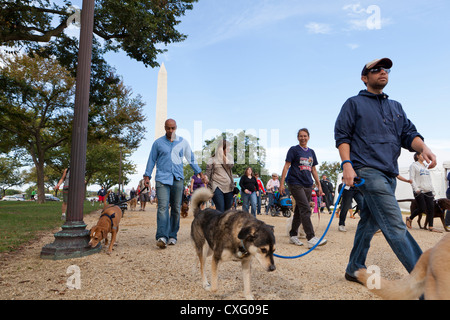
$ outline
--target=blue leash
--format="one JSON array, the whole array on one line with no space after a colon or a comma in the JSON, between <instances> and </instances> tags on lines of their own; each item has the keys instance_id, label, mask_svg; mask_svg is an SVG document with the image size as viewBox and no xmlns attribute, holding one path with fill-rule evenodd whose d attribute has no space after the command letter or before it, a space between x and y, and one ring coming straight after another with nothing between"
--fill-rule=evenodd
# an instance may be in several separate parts
<instances>
[{"instance_id":1,"label":"blue leash","mask_svg":"<svg viewBox=\"0 0 450 320\"><path fill-rule=\"evenodd\" d=\"M276 257L286 259L295 259L306 255L315 249L320 243L323 239L327 233L331 225L333 218L334 218L336 209L346 185L344 183L337 199L336 203L335 203L333 212L329 222L325 231L317 243L307 251L301 254L294 256L286 256L278 255L274 253L273 255ZM357 181L361 181L353 186L357 187L362 186L365 182L366 181L362 178L358 178L358 177L353 180Z\"/></svg>"}]
</instances>

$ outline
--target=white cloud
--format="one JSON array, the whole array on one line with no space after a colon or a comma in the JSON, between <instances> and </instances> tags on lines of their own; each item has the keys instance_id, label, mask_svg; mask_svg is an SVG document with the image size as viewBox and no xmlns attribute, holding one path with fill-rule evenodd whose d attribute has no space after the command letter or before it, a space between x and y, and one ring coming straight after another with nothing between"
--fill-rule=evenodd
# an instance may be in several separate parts
<instances>
[{"instance_id":1,"label":"white cloud","mask_svg":"<svg viewBox=\"0 0 450 320\"><path fill-rule=\"evenodd\" d=\"M358 44L350 43L346 45L348 46L346 47L348 47L352 50L354 50L360 47L360 45Z\"/></svg>"},{"instance_id":2,"label":"white cloud","mask_svg":"<svg viewBox=\"0 0 450 320\"><path fill-rule=\"evenodd\" d=\"M351 13L358 14L365 13L366 11L366 9L362 8L360 3L355 3L357 4L351 4L345 5L342 9L345 11L351 11Z\"/></svg>"},{"instance_id":3,"label":"white cloud","mask_svg":"<svg viewBox=\"0 0 450 320\"><path fill-rule=\"evenodd\" d=\"M330 34L332 31L332 29L330 25L328 24L313 22L311 22L304 26L307 28L308 32L308 33L315 34Z\"/></svg>"},{"instance_id":4,"label":"white cloud","mask_svg":"<svg viewBox=\"0 0 450 320\"><path fill-rule=\"evenodd\" d=\"M321 6L318 9L316 4L305 5L307 4L299 2L294 2L290 0L281 0L277 1L269 0L261 0L256 2L252 1L245 1L237 7L231 2L222 6L222 10L230 10L231 14L226 15L221 19L207 20L208 26L202 35L202 45L209 45L218 43L268 26L275 26L276 24L292 18L299 18L309 16L319 11L321 12L328 9Z\"/></svg>"}]
</instances>

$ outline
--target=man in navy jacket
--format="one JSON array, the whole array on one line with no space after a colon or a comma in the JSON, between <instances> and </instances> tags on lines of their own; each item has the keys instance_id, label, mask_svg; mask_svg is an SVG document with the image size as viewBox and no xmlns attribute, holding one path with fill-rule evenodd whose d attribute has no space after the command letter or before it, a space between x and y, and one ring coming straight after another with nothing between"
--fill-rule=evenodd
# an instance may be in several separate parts
<instances>
[{"instance_id":1,"label":"man in navy jacket","mask_svg":"<svg viewBox=\"0 0 450 320\"><path fill-rule=\"evenodd\" d=\"M349 98L344 104L336 121L335 128L335 138L342 162L343 176L344 183L348 186L353 186L355 177L365 178L365 184L359 187L364 196L364 204L360 214L361 218L356 231L353 248L351 252L348 265L346 269L345 278L350 281L356 281L355 272L361 268L366 268L365 262L372 237L377 230L381 230L392 249L406 269L411 272L423 251L408 232L395 197L396 178L399 173L397 161L402 147L412 151L417 151L423 154L424 158L429 164L429 168L436 166L436 157L425 144L422 137L417 131L415 126L407 117L400 103L391 99L382 91L388 83L390 69L394 63L388 58L373 60L365 65L361 74L361 78L368 90L362 90L357 96Z\"/></svg>"}]
</instances>

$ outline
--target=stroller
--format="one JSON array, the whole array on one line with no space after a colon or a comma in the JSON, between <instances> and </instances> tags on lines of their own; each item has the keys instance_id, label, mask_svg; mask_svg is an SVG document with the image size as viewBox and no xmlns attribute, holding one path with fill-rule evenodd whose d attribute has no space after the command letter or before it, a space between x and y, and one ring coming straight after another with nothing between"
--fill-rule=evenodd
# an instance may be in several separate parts
<instances>
[{"instance_id":1,"label":"stroller","mask_svg":"<svg viewBox=\"0 0 450 320\"><path fill-rule=\"evenodd\" d=\"M273 195L273 206L269 208L271 216L278 216L280 211L281 211L282 215L287 218L291 217L292 212L293 210L292 205L292 201L290 198L288 189L286 189L286 194L282 196L278 190L275 190L274 194Z\"/></svg>"},{"instance_id":2,"label":"stroller","mask_svg":"<svg viewBox=\"0 0 450 320\"><path fill-rule=\"evenodd\" d=\"M118 206L119 206L122 211L122 216L124 215L124 211L128 209L127 199L126 198L124 194L120 195L121 196L114 194L116 193L112 192L108 194L107 202L110 204L114 204Z\"/></svg>"}]
</instances>

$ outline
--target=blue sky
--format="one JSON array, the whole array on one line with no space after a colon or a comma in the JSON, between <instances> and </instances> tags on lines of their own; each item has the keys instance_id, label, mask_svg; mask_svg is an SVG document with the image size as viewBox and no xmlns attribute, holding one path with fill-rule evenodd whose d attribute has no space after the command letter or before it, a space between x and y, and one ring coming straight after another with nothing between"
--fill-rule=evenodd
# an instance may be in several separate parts
<instances>
[{"instance_id":1,"label":"blue sky","mask_svg":"<svg viewBox=\"0 0 450 320\"><path fill-rule=\"evenodd\" d=\"M195 149L199 149L199 137L194 135L194 129L201 132L202 140L209 139L214 131L252 129L266 142L268 171L281 173L287 149L297 143L296 134L299 128L307 127L312 135L308 146L315 150L319 161L340 161L333 135L334 123L342 105L348 97L355 95L364 87L359 75L364 64L376 58L389 57L394 63L385 92L393 99L401 102L407 114L437 156L439 166L446 160L450 160L450 131L447 126L450 119L450 84L448 80L450 51L450 3L444 0L430 1L365 1L241 0L200 0L182 19L179 30L188 35L187 41L167 46L168 52L158 57L158 63L164 63L168 73L168 116L177 120L179 132L184 132ZM129 187L135 186L143 173L154 137L154 123L158 69L145 68L141 63L131 60L123 53L109 53L107 58L135 94L141 94L146 104L145 109L147 132L146 139L131 159L139 168ZM399 159L400 166L409 166L413 155L406 151ZM80 6L82 1L73 1Z\"/></svg>"}]
</instances>

